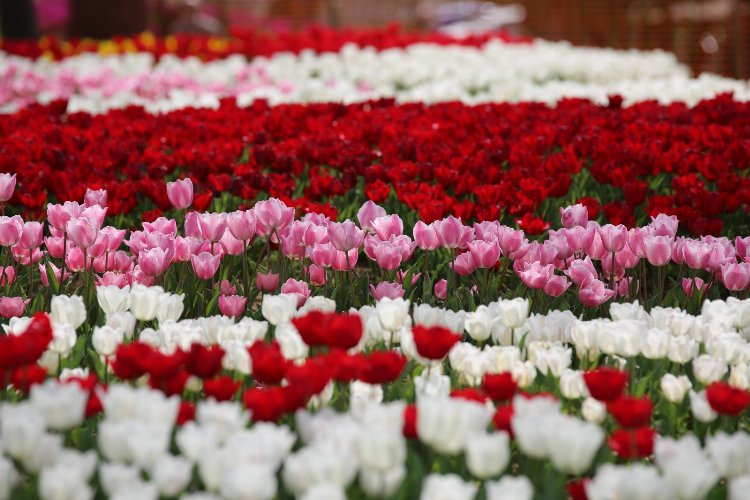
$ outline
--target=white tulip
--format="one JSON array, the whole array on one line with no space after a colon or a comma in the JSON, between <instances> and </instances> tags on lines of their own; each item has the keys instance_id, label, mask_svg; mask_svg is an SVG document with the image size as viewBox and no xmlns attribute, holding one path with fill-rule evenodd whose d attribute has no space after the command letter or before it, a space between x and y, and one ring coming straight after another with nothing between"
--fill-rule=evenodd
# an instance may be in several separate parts
<instances>
[{"instance_id":1,"label":"white tulip","mask_svg":"<svg viewBox=\"0 0 750 500\"><path fill-rule=\"evenodd\" d=\"M65 323L52 323L52 329L53 337L48 347L50 351L63 357L67 357L71 352L75 346L77 339L76 330L72 325Z\"/></svg>"},{"instance_id":2,"label":"white tulip","mask_svg":"<svg viewBox=\"0 0 750 500\"><path fill-rule=\"evenodd\" d=\"M417 432L420 440L442 454L457 455L464 447L469 437L475 434L484 432L492 415L486 406L479 403L456 399L433 397L424 397L417 402Z\"/></svg>"},{"instance_id":3,"label":"white tulip","mask_svg":"<svg viewBox=\"0 0 750 500\"><path fill-rule=\"evenodd\" d=\"M174 497L180 494L188 485L192 477L192 464L186 459L167 454L160 457L153 465L150 471L150 477L162 496L170 497Z\"/></svg>"},{"instance_id":4,"label":"white tulip","mask_svg":"<svg viewBox=\"0 0 750 500\"><path fill-rule=\"evenodd\" d=\"M680 404L690 389L692 389L692 384L686 375L677 376L668 373L662 376L660 383L661 390L669 401L675 404Z\"/></svg>"},{"instance_id":5,"label":"white tulip","mask_svg":"<svg viewBox=\"0 0 750 500\"><path fill-rule=\"evenodd\" d=\"M706 398L705 391L696 392L690 389L689 395L691 411L694 417L700 422L707 423L714 421L718 415L711 407Z\"/></svg>"},{"instance_id":6,"label":"white tulip","mask_svg":"<svg viewBox=\"0 0 750 500\"><path fill-rule=\"evenodd\" d=\"M164 293L159 297L159 301L156 313L156 317L159 323L170 321L178 321L184 310L184 294L176 294Z\"/></svg>"},{"instance_id":7,"label":"white tulip","mask_svg":"<svg viewBox=\"0 0 750 500\"><path fill-rule=\"evenodd\" d=\"M261 310L264 317L270 324L277 325L289 321L294 315L297 309L297 297L293 294L284 294L272 295L264 294L261 305Z\"/></svg>"},{"instance_id":8,"label":"white tulip","mask_svg":"<svg viewBox=\"0 0 750 500\"><path fill-rule=\"evenodd\" d=\"M667 356L669 346L670 336L668 332L664 330L656 328L650 328L641 339L640 349L643 355L648 359L662 359Z\"/></svg>"},{"instance_id":9,"label":"white tulip","mask_svg":"<svg viewBox=\"0 0 750 500\"><path fill-rule=\"evenodd\" d=\"M500 319L506 328L513 329L520 327L528 317L530 304L527 299L521 297L509 300L500 300L497 302ZM514 343L520 342L520 338L516 338Z\"/></svg>"},{"instance_id":10,"label":"white tulip","mask_svg":"<svg viewBox=\"0 0 750 500\"><path fill-rule=\"evenodd\" d=\"M707 386L723 378L724 375L727 371L727 365L720 360L715 358L707 354L703 354L692 360L692 366L695 377L700 383Z\"/></svg>"},{"instance_id":11,"label":"white tulip","mask_svg":"<svg viewBox=\"0 0 750 500\"><path fill-rule=\"evenodd\" d=\"M582 405L582 416L587 422L599 423L603 422L607 414L606 405L595 399L587 396Z\"/></svg>"},{"instance_id":12,"label":"white tulip","mask_svg":"<svg viewBox=\"0 0 750 500\"><path fill-rule=\"evenodd\" d=\"M135 316L130 312L121 312L109 314L106 317L105 325L110 327L121 329L128 340L132 338L134 333L136 322Z\"/></svg>"},{"instance_id":13,"label":"white tulip","mask_svg":"<svg viewBox=\"0 0 750 500\"><path fill-rule=\"evenodd\" d=\"M578 399L589 396L588 389L583 378L583 372L579 370L573 370L568 368L563 371L560 377L560 387L563 397L570 399Z\"/></svg>"},{"instance_id":14,"label":"white tulip","mask_svg":"<svg viewBox=\"0 0 750 500\"><path fill-rule=\"evenodd\" d=\"M461 477L455 474L448 474L442 475L433 473L428 475L424 480L422 484L422 490L420 496L420 500L470 500L474 498L477 490L477 485L472 483L464 482Z\"/></svg>"},{"instance_id":15,"label":"white tulip","mask_svg":"<svg viewBox=\"0 0 750 500\"><path fill-rule=\"evenodd\" d=\"M361 469L359 475L359 485L365 493L373 497L386 498L394 495L403 482L407 475L407 470L405 466L401 465L383 473L379 471L366 468Z\"/></svg>"},{"instance_id":16,"label":"white tulip","mask_svg":"<svg viewBox=\"0 0 750 500\"><path fill-rule=\"evenodd\" d=\"M86 307L81 296L75 295L71 296L59 295L52 297L50 308L50 319L52 323L65 324L70 325L74 330L81 326L87 319Z\"/></svg>"},{"instance_id":17,"label":"white tulip","mask_svg":"<svg viewBox=\"0 0 750 500\"><path fill-rule=\"evenodd\" d=\"M469 437L466 444L466 462L469 470L477 479L485 479L498 475L505 470L508 465L510 458L510 440L509 435L505 432L496 432L489 434L477 434Z\"/></svg>"},{"instance_id":18,"label":"white tulip","mask_svg":"<svg viewBox=\"0 0 750 500\"><path fill-rule=\"evenodd\" d=\"M118 347L124 341L124 332L119 328L113 328L107 325L100 327L95 327L92 337L92 344L97 353L101 356L107 357L113 355Z\"/></svg>"},{"instance_id":19,"label":"white tulip","mask_svg":"<svg viewBox=\"0 0 750 500\"><path fill-rule=\"evenodd\" d=\"M411 320L409 313L410 301L401 298L393 299L385 297L377 302L376 307L377 315L383 329L392 332L396 332L409 325Z\"/></svg>"},{"instance_id":20,"label":"white tulip","mask_svg":"<svg viewBox=\"0 0 750 500\"><path fill-rule=\"evenodd\" d=\"M156 286L148 287L138 284L134 284L130 292L130 310L137 320L142 321L153 321L156 317L161 297L165 293L163 288Z\"/></svg>"},{"instance_id":21,"label":"white tulip","mask_svg":"<svg viewBox=\"0 0 750 500\"><path fill-rule=\"evenodd\" d=\"M108 316L115 313L128 311L130 304L130 286L126 286L121 288L115 285L109 285L107 286L97 286L96 291L98 304L104 313Z\"/></svg>"},{"instance_id":22,"label":"white tulip","mask_svg":"<svg viewBox=\"0 0 750 500\"><path fill-rule=\"evenodd\" d=\"M88 392L83 389L77 384L61 384L51 378L43 383L35 385L31 388L30 401L33 408L43 416L47 427L52 430L68 430L79 425L83 422L85 411L89 396Z\"/></svg>"},{"instance_id":23,"label":"white tulip","mask_svg":"<svg viewBox=\"0 0 750 500\"><path fill-rule=\"evenodd\" d=\"M479 305L475 311L466 315L464 326L466 333L473 339L478 342L484 342L490 337L494 324L500 319L493 316L488 307L484 305Z\"/></svg>"},{"instance_id":24,"label":"white tulip","mask_svg":"<svg viewBox=\"0 0 750 500\"><path fill-rule=\"evenodd\" d=\"M487 482L486 485L487 500L531 500L534 496L534 489L530 480L525 476L505 476L498 481Z\"/></svg>"},{"instance_id":25,"label":"white tulip","mask_svg":"<svg viewBox=\"0 0 750 500\"><path fill-rule=\"evenodd\" d=\"M220 486L220 492L223 498L230 500L242 500L250 498L260 500L269 500L275 497L277 492L278 487L275 472L273 469L263 464L242 463L240 464L234 464L223 471Z\"/></svg>"}]
</instances>

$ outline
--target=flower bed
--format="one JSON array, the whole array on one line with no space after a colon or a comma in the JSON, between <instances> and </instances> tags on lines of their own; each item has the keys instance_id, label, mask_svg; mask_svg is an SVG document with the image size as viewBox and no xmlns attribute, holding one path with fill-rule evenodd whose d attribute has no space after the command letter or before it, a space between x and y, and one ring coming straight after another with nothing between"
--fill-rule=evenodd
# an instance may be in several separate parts
<instances>
[{"instance_id":1,"label":"flower bed","mask_svg":"<svg viewBox=\"0 0 750 500\"><path fill-rule=\"evenodd\" d=\"M464 106L456 103L428 106L416 104L396 106L386 101L343 106L339 104L268 106L262 102L243 109L226 102L217 110L185 110L155 117L135 108L101 115L66 114L58 104L33 108L0 118L0 170L17 173L19 189L9 204L39 213L47 201L82 200L87 187L109 189L109 215L132 215L128 225L140 225L141 214L149 222L171 208L163 181L188 176L195 183L195 208L232 210L242 203L272 195L304 211L317 211L350 219L366 199L374 200L413 224L416 214L427 223L451 214L467 220L517 222L530 234L540 233L557 215L558 207L584 200L594 217L631 226L647 222L647 215L676 214L692 234L749 233L744 213L750 186L744 173L750 156L748 105L723 96L691 108L681 105L662 106L651 102L622 108L614 97L608 107L577 100L566 101L553 108L538 104Z\"/></svg>"}]
</instances>

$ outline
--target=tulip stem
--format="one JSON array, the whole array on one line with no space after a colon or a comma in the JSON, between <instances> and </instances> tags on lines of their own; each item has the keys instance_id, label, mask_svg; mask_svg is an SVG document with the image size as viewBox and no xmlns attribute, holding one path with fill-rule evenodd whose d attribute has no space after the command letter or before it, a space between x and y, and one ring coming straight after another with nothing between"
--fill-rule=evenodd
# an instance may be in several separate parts
<instances>
[{"instance_id":1,"label":"tulip stem","mask_svg":"<svg viewBox=\"0 0 750 500\"><path fill-rule=\"evenodd\" d=\"M244 248L242 256L243 278L243 290L245 295L248 296L249 294L248 271L247 259L247 255L248 245L247 240L243 240L243 246Z\"/></svg>"},{"instance_id":2,"label":"tulip stem","mask_svg":"<svg viewBox=\"0 0 750 500\"><path fill-rule=\"evenodd\" d=\"M28 293L29 297L32 293L33 289L33 249L29 249L29 288Z\"/></svg>"}]
</instances>

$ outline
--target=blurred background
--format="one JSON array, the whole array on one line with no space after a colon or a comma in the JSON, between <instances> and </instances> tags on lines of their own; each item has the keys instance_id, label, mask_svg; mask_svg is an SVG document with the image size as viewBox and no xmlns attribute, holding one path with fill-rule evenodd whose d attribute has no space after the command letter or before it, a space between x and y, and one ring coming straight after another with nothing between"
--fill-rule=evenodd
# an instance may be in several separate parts
<instances>
[{"instance_id":1,"label":"blurred background","mask_svg":"<svg viewBox=\"0 0 750 500\"><path fill-rule=\"evenodd\" d=\"M575 44L620 48L661 49L672 51L697 74L706 71L744 79L750 78L750 0L496 0L492 1L452 0L0 0L1 35L10 38L24 38L41 36L108 38L114 35L130 35L149 30L161 35L180 33L226 34L233 28L253 28L271 31L293 31L316 25L339 27L375 27L397 22L407 30L440 30L459 36L496 30L553 40L567 40Z\"/></svg>"}]
</instances>

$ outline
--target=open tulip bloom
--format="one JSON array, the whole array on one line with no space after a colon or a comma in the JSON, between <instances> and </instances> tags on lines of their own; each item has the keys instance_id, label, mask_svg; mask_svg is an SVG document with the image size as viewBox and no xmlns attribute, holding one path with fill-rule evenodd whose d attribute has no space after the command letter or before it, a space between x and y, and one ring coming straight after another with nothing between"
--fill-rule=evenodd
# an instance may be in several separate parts
<instances>
[{"instance_id":1,"label":"open tulip bloom","mask_svg":"<svg viewBox=\"0 0 750 500\"><path fill-rule=\"evenodd\" d=\"M750 93L747 83L705 75L692 79L672 55L660 52L624 52L494 35L453 39L442 35L320 29L281 36L239 32L227 38L186 35L161 39L148 34L105 41L0 41L0 264L0 497L50 500L102 498L268 499L407 498L742 499L750 492L750 242L747 223Z\"/></svg>"}]
</instances>

